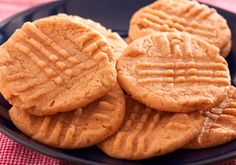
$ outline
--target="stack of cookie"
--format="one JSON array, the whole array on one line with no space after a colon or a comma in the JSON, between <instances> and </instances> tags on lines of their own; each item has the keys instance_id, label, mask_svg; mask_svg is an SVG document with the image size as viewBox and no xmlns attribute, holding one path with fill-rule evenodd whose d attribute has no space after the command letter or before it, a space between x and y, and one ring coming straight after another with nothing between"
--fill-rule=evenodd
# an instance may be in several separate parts
<instances>
[{"instance_id":1,"label":"stack of cookie","mask_svg":"<svg viewBox=\"0 0 236 165\"><path fill-rule=\"evenodd\" d=\"M13 106L9 112L13 123L24 133L45 144L64 149L75 149L96 145L104 152L114 158L134 160L144 159L169 153L180 148L194 149L211 147L225 143L236 138L236 88L230 85L230 77L227 61L223 58L229 54L231 47L231 33L224 18L218 14L215 10L194 1L182 0L160 0L141 9L134 14L131 20L128 40L131 44L127 45L119 35L107 29L98 23L75 16L70 16L63 14L40 19L32 23L25 23L0 49L0 89L2 94ZM127 93L125 97L120 85Z\"/></svg>"},{"instance_id":2,"label":"stack of cookie","mask_svg":"<svg viewBox=\"0 0 236 165\"><path fill-rule=\"evenodd\" d=\"M0 88L2 94L13 106L9 112L13 122L22 132L43 143L56 147L68 149L73 149L92 146L101 142L111 135L118 129L122 122L125 114L125 101L123 92L117 83L117 73L115 67L116 61L127 45L119 35L108 30L98 23L75 16L69 16L62 14L38 20L32 23L27 22L11 36L9 40L1 46L0 55L1 63L0 75L1 73L1 83Z\"/></svg>"}]
</instances>

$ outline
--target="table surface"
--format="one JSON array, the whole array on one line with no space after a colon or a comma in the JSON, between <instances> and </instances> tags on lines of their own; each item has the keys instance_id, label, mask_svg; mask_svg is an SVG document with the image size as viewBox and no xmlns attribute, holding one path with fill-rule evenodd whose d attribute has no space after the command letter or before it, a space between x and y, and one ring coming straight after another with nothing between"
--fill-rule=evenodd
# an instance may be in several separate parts
<instances>
[{"instance_id":1,"label":"table surface","mask_svg":"<svg viewBox=\"0 0 236 165\"><path fill-rule=\"evenodd\" d=\"M39 153L23 146L10 139L4 135L0 133L0 164L5 164L24 165L28 164L33 165L33 164L42 165L64 165L69 164L62 161L54 159ZM51 1L52 0L0 0L0 21L1 21L14 14L18 12L39 4ZM216 6L230 11L236 13L236 0L198 0L201 2L207 3ZM221 163L216 164L218 165L236 165L236 157L235 159L226 161Z\"/></svg>"}]
</instances>

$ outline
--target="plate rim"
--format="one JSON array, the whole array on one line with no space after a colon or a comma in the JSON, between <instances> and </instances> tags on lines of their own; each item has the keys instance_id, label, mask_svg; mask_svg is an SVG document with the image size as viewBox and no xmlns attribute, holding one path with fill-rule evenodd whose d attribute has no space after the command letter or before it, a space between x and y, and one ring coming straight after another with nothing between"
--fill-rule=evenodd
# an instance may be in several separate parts
<instances>
[{"instance_id":1,"label":"plate rim","mask_svg":"<svg viewBox=\"0 0 236 165\"><path fill-rule=\"evenodd\" d=\"M66 0L56 0L52 2L48 2L37 5L27 9L21 11L14 14L13 15L6 18L1 21L0 22L0 29L7 25L9 21L18 16L23 14L37 9L37 10L45 7L45 6L57 4L58 2L58 4L65 3Z\"/></svg>"},{"instance_id":2,"label":"plate rim","mask_svg":"<svg viewBox=\"0 0 236 165\"><path fill-rule=\"evenodd\" d=\"M23 146L31 149L35 151L50 157L55 158L59 160L65 161L73 163L78 163L78 160L85 165L105 165L102 163L100 163L89 160L82 159L80 158L76 158L76 161L74 157L67 155L69 154L59 153L57 152L52 149L51 147L37 141L33 139L30 140L32 141L24 141L23 139L19 138L18 137L14 135L13 131L8 128L4 126L0 123L0 132L4 134L4 135L18 143L23 145ZM30 144L34 142L34 146L35 145L39 146L39 148L36 148L30 145ZM43 145L46 147L50 147L46 149L46 150L39 145ZM52 154L54 153L58 154L56 155ZM65 158L67 159L62 159L62 157ZM26 136L30 138L30 137L26 135ZM50 149L50 152L46 152L49 151Z\"/></svg>"}]
</instances>

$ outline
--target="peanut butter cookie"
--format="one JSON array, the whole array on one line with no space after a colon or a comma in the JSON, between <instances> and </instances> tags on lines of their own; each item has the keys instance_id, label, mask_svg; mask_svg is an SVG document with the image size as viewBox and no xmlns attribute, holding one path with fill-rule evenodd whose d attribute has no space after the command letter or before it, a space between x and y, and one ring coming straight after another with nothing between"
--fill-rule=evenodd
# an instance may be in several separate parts
<instances>
[{"instance_id":1,"label":"peanut butter cookie","mask_svg":"<svg viewBox=\"0 0 236 165\"><path fill-rule=\"evenodd\" d=\"M108 41L113 49L114 53L114 57L109 57L113 60L115 64L116 62L123 52L124 50L127 46L126 42L120 37L118 33L114 32L113 32L109 29L108 29L99 23L89 19L87 19L77 16L63 14L59 14L55 16L52 17L58 17L56 16L68 18L74 20L72 21L76 21L80 23L83 23L93 29L105 36Z\"/></svg>"},{"instance_id":2,"label":"peanut butter cookie","mask_svg":"<svg viewBox=\"0 0 236 165\"><path fill-rule=\"evenodd\" d=\"M228 97L218 106L215 106L217 107L211 109L211 111L207 111L203 112L203 116L205 116L206 117L203 128L202 128L201 132L197 137L197 138L192 141L185 146L185 148L193 149L206 148L215 146L220 145L235 139L236 137L236 91L235 87L231 86Z\"/></svg>"},{"instance_id":3,"label":"peanut butter cookie","mask_svg":"<svg viewBox=\"0 0 236 165\"><path fill-rule=\"evenodd\" d=\"M110 156L115 158L133 160L145 159L148 158L165 154L176 150L190 141L196 137L200 131L203 124L204 119L199 112L185 113L187 114L179 113L174 113L164 112L153 110L127 97L126 100L126 110L125 119L122 125L118 131L113 135L109 138L100 144L99 143L99 148L104 152Z\"/></svg>"},{"instance_id":4,"label":"peanut butter cookie","mask_svg":"<svg viewBox=\"0 0 236 165\"><path fill-rule=\"evenodd\" d=\"M111 47L104 37L95 31L82 24L76 23L68 19L62 18L44 18L32 23L27 22L11 36L9 40L0 47L0 91L6 99L18 109L25 109L30 113L38 116L55 114L59 112L66 112L81 107L85 106L95 100L107 94L111 88L115 85L116 79L116 71L109 58L113 52Z\"/></svg>"},{"instance_id":5,"label":"peanut butter cookie","mask_svg":"<svg viewBox=\"0 0 236 165\"><path fill-rule=\"evenodd\" d=\"M117 65L118 79L121 86L131 95L133 99L137 100L156 110L174 112L188 112L198 110L207 110L219 104L227 96L227 90L230 86L230 77L227 63L224 58L219 55L219 49L203 40L194 37L187 33L177 32L171 33L156 33L136 40L131 43L124 52L118 61Z\"/></svg>"},{"instance_id":6,"label":"peanut butter cookie","mask_svg":"<svg viewBox=\"0 0 236 165\"><path fill-rule=\"evenodd\" d=\"M125 99L122 91L117 84L107 95L94 102L90 104L84 108L80 108L74 111L69 112L59 113L55 115L49 116L45 116L41 117L32 115L23 110L13 107L9 112L11 118L13 123L23 132L34 139L48 145L60 148L69 149L74 149L92 146L104 140L111 135L118 129L122 122L125 114Z\"/></svg>"},{"instance_id":7,"label":"peanut butter cookie","mask_svg":"<svg viewBox=\"0 0 236 165\"><path fill-rule=\"evenodd\" d=\"M205 5L199 3L195 1L185 0L158 0L152 4L145 7L136 12L131 19L130 24L129 36L132 41L142 36L149 34L153 32L173 32L178 31L187 32L204 40L216 46L220 49L220 54L225 57L228 55L231 49L231 33L226 21L223 17L216 12L216 10Z\"/></svg>"}]
</instances>

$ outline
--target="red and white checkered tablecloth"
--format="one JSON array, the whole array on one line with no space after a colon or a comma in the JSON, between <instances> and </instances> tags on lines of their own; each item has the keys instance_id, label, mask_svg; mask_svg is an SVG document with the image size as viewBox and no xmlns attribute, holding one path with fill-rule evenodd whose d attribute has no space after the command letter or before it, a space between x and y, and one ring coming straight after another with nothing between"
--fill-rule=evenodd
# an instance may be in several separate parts
<instances>
[{"instance_id":1,"label":"red and white checkered tablecloth","mask_svg":"<svg viewBox=\"0 0 236 165\"><path fill-rule=\"evenodd\" d=\"M68 164L62 161L54 159L27 148L10 139L4 135L0 133L0 165L63 165ZM4 18L5 19L11 15L23 10L41 3L48 2L51 0L0 0L0 20L1 22ZM199 0L199 1L214 5L223 8L232 12L236 13L236 0ZM219 165L236 165L236 158L233 160L229 160L225 162L218 164Z\"/></svg>"}]
</instances>

